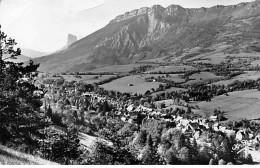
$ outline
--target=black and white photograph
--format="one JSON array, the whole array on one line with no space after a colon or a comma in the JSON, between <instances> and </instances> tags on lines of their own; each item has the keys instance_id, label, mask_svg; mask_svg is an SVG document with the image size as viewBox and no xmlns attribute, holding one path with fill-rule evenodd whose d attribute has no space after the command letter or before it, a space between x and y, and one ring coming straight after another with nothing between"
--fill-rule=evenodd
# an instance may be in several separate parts
<instances>
[{"instance_id":1,"label":"black and white photograph","mask_svg":"<svg viewBox=\"0 0 260 168\"><path fill-rule=\"evenodd\" d=\"M56 166L69 165L132 165L136 166L145 165L247 165L260 165L260 0L0 0L0 167L6 165L52 165Z\"/></svg>"}]
</instances>

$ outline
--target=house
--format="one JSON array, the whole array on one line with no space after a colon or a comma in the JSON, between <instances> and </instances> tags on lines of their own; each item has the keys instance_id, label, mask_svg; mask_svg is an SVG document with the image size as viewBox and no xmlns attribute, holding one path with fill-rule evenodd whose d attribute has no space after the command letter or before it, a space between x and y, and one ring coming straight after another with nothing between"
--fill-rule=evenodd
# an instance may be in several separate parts
<instances>
[{"instance_id":1,"label":"house","mask_svg":"<svg viewBox=\"0 0 260 168\"><path fill-rule=\"evenodd\" d=\"M195 130L199 130L199 124L197 123L188 123L182 130L183 133L186 133L191 134L195 132Z\"/></svg>"},{"instance_id":2,"label":"house","mask_svg":"<svg viewBox=\"0 0 260 168\"><path fill-rule=\"evenodd\" d=\"M194 131L193 136L196 140L199 139L200 135L201 137L202 131L203 130L198 129Z\"/></svg>"},{"instance_id":3,"label":"house","mask_svg":"<svg viewBox=\"0 0 260 168\"><path fill-rule=\"evenodd\" d=\"M129 105L127 108L128 113L129 112L133 111L134 108L133 105Z\"/></svg>"},{"instance_id":4,"label":"house","mask_svg":"<svg viewBox=\"0 0 260 168\"><path fill-rule=\"evenodd\" d=\"M255 143L260 142L260 135L256 135L254 139L254 141Z\"/></svg>"},{"instance_id":5,"label":"house","mask_svg":"<svg viewBox=\"0 0 260 168\"><path fill-rule=\"evenodd\" d=\"M135 123L134 119L132 118L131 117L128 121L128 123L133 124Z\"/></svg>"},{"instance_id":6,"label":"house","mask_svg":"<svg viewBox=\"0 0 260 168\"><path fill-rule=\"evenodd\" d=\"M127 120L127 118L125 117L121 117L121 121L126 122Z\"/></svg>"},{"instance_id":7,"label":"house","mask_svg":"<svg viewBox=\"0 0 260 168\"><path fill-rule=\"evenodd\" d=\"M247 131L245 130L239 130L236 134L236 139L241 141L242 140L248 140L249 139L249 135Z\"/></svg>"},{"instance_id":8,"label":"house","mask_svg":"<svg viewBox=\"0 0 260 168\"><path fill-rule=\"evenodd\" d=\"M214 125L212 126L214 131L220 131L219 128L219 123L214 123L216 124L212 124Z\"/></svg>"},{"instance_id":9,"label":"house","mask_svg":"<svg viewBox=\"0 0 260 168\"><path fill-rule=\"evenodd\" d=\"M226 128L227 127L221 126L219 126L219 130L222 132L225 132Z\"/></svg>"},{"instance_id":10,"label":"house","mask_svg":"<svg viewBox=\"0 0 260 168\"><path fill-rule=\"evenodd\" d=\"M215 121L217 121L218 117L219 116L210 116L210 120Z\"/></svg>"},{"instance_id":11,"label":"house","mask_svg":"<svg viewBox=\"0 0 260 168\"><path fill-rule=\"evenodd\" d=\"M184 119L179 121L181 124L182 125L185 127L189 124L189 120Z\"/></svg>"}]
</instances>

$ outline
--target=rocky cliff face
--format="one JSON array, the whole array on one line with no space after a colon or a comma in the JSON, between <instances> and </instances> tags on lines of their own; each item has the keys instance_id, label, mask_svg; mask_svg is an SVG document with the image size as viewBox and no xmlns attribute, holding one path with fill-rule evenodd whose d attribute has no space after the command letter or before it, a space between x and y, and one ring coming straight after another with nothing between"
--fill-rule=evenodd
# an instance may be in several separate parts
<instances>
[{"instance_id":1,"label":"rocky cliff face","mask_svg":"<svg viewBox=\"0 0 260 168\"><path fill-rule=\"evenodd\" d=\"M70 34L68 34L67 43L67 47L71 45L73 43L77 41L77 36Z\"/></svg>"},{"instance_id":2,"label":"rocky cliff face","mask_svg":"<svg viewBox=\"0 0 260 168\"><path fill-rule=\"evenodd\" d=\"M83 67L80 71L88 70L99 66L130 63L136 61L166 56L178 57L178 54L173 54L183 50L187 50L196 47L207 49L211 49L218 44L224 44L232 47L228 48L226 52L230 52L238 49L245 48L260 41L260 0L229 6L216 6L209 8L189 9L176 5L171 5L166 8L159 5L155 5L150 8L143 8L131 11L117 17L106 26L90 35L72 44L62 51L49 56L35 60L41 63L40 70L63 71L67 70L70 71L78 67Z\"/></svg>"}]
</instances>

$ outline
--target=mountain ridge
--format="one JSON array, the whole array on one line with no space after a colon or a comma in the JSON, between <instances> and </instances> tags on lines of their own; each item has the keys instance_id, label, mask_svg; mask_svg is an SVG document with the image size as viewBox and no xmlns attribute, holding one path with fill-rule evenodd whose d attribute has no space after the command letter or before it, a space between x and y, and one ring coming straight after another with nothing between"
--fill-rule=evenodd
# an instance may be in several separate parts
<instances>
[{"instance_id":1,"label":"mountain ridge","mask_svg":"<svg viewBox=\"0 0 260 168\"><path fill-rule=\"evenodd\" d=\"M218 44L233 45L233 46L224 50L229 53L237 47L247 47L259 41L259 33L258 29L260 25L260 1L252 1L254 2L241 3L236 5L226 6L219 5L209 8L183 8L177 5L171 5L165 8L159 5L155 5L150 8L142 8L128 12L118 16L101 29L75 42L65 49L59 52L46 57L35 59L35 61L41 63L40 69L44 71L53 71L57 72L64 71L87 71L102 66L133 63L137 61L156 58L165 56L170 57L177 57L183 55L183 50L187 50L198 47L206 49Z\"/></svg>"}]
</instances>

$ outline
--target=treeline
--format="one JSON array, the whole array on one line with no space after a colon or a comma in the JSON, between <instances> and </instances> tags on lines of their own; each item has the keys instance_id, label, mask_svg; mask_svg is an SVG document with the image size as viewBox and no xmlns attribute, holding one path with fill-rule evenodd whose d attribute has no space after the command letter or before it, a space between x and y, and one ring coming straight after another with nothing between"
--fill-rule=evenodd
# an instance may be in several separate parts
<instances>
[{"instance_id":1,"label":"treeline","mask_svg":"<svg viewBox=\"0 0 260 168\"><path fill-rule=\"evenodd\" d=\"M67 73L64 72L60 74L63 75L116 75L114 73L110 72L76 72L72 73L74 72Z\"/></svg>"},{"instance_id":2,"label":"treeline","mask_svg":"<svg viewBox=\"0 0 260 168\"><path fill-rule=\"evenodd\" d=\"M239 80L237 80L230 84L226 86L222 85L215 85L199 84L195 84L190 86L182 85L168 85L168 87L164 87L162 86L158 88L162 88L154 91L162 91L171 88L172 86L181 88L185 88L188 90L186 91L174 91L170 93L163 93L156 96L155 101L161 100L163 100L158 98L162 95L163 99L171 99L172 97L177 98L177 97L182 99L189 103L190 100L197 101L211 101L211 99L215 96L226 94L229 92L245 90L253 89L257 89L260 90L260 78L256 80L237 81Z\"/></svg>"},{"instance_id":3,"label":"treeline","mask_svg":"<svg viewBox=\"0 0 260 168\"><path fill-rule=\"evenodd\" d=\"M98 85L102 85L110 82L117 79L127 76L128 75L117 75L115 76L109 77L108 79L104 79L96 83Z\"/></svg>"},{"instance_id":4,"label":"treeline","mask_svg":"<svg viewBox=\"0 0 260 168\"><path fill-rule=\"evenodd\" d=\"M154 69L154 66L150 65L143 65L145 66L140 66L136 68L137 67L132 68L134 69L129 72L131 74L139 74L147 71L150 70Z\"/></svg>"}]
</instances>

